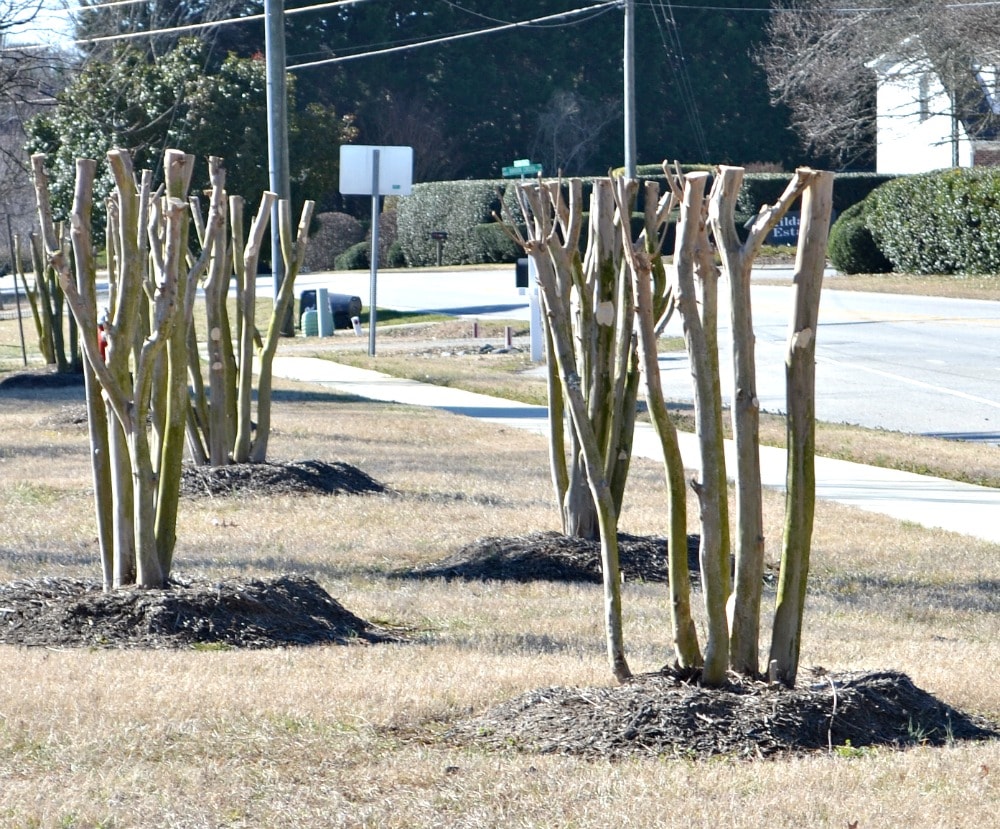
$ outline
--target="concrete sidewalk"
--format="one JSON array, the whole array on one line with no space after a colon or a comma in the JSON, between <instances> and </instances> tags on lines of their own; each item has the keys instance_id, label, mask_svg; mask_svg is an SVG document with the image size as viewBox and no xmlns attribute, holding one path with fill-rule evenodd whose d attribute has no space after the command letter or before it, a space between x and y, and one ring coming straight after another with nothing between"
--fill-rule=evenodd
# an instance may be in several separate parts
<instances>
[{"instance_id":1,"label":"concrete sidewalk","mask_svg":"<svg viewBox=\"0 0 1000 829\"><path fill-rule=\"evenodd\" d=\"M1000 490L825 458L816 458L816 497L936 528L941 528L994 542L1000 543ZM431 407L509 427L547 434L547 408L454 389L421 383L319 359L279 356L274 359L274 376L318 384L348 394L379 401ZM783 489L785 481L785 451L761 446L761 478L767 488ZM659 443L649 424L637 424L633 455L663 461ZM697 441L693 434L680 433L682 455L687 468L699 468ZM735 448L727 441L727 468L735 469Z\"/></svg>"}]
</instances>

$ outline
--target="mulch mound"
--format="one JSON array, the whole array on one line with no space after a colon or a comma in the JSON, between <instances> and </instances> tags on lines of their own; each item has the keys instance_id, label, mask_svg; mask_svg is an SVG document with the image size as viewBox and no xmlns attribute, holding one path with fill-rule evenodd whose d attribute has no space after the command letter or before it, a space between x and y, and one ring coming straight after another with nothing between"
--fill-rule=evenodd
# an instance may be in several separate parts
<instances>
[{"instance_id":1,"label":"mulch mound","mask_svg":"<svg viewBox=\"0 0 1000 829\"><path fill-rule=\"evenodd\" d=\"M46 368L19 371L0 377L0 391L7 392L19 390L34 390L57 389L72 387L84 387L84 376L82 372L58 372L53 368Z\"/></svg>"},{"instance_id":2,"label":"mulch mound","mask_svg":"<svg viewBox=\"0 0 1000 829\"><path fill-rule=\"evenodd\" d=\"M1000 739L997 725L963 714L916 687L905 674L894 672L860 673L800 677L799 687L791 689L764 683L735 680L723 689L704 689L669 671L641 676L620 687L578 688L555 687L533 691L502 704L484 714L458 723L447 735L449 742L482 748L612 759L640 756L698 758L717 756L763 758L817 751L833 751L848 755L876 746L946 745L954 740Z\"/></svg>"},{"instance_id":3,"label":"mulch mound","mask_svg":"<svg viewBox=\"0 0 1000 829\"><path fill-rule=\"evenodd\" d=\"M256 495L267 496L287 494L322 494L326 495L349 494L385 494L390 491L386 486L358 468L343 462L327 462L314 460L288 462L244 463L215 467L186 464L182 472L181 494L192 497Z\"/></svg>"},{"instance_id":4,"label":"mulch mound","mask_svg":"<svg viewBox=\"0 0 1000 829\"><path fill-rule=\"evenodd\" d=\"M105 593L98 582L60 578L43 578L0 585L0 643L26 646L169 649L210 646L255 649L322 644L374 643L393 640L392 634L350 613L312 579L304 576L284 576L271 580L175 581L166 589L125 588Z\"/></svg>"},{"instance_id":5,"label":"mulch mound","mask_svg":"<svg viewBox=\"0 0 1000 829\"><path fill-rule=\"evenodd\" d=\"M443 578L449 580L497 580L519 582L542 580L570 582L602 583L600 542L571 537L555 532L540 532L522 536L478 539L434 565L407 572L404 576L415 578ZM619 533L620 569L626 581L664 582L668 580L666 538L637 536ZM688 562L694 578L699 571L698 562L699 536L688 535Z\"/></svg>"}]
</instances>

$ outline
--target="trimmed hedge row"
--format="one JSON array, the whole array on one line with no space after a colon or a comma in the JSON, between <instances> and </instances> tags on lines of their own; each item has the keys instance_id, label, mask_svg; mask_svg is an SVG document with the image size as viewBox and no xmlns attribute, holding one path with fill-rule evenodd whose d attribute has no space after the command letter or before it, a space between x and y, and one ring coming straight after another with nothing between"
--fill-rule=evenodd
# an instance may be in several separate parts
<instances>
[{"instance_id":1,"label":"trimmed hedge row","mask_svg":"<svg viewBox=\"0 0 1000 829\"><path fill-rule=\"evenodd\" d=\"M442 263L449 265L510 261L516 258L512 242L509 249L504 247L495 232L483 230L480 226L492 223L492 213L500 211L500 200L504 185L490 180L433 182L414 185L411 196L399 200L398 208L397 239L409 266L435 265L437 261L437 243L430 237L431 232L444 231L449 235L442 249Z\"/></svg>"},{"instance_id":2,"label":"trimmed hedge row","mask_svg":"<svg viewBox=\"0 0 1000 829\"><path fill-rule=\"evenodd\" d=\"M476 180L415 184L410 196L398 200L398 243L407 264L411 266L434 266L437 262L437 245L430 235L433 231L445 231L449 236L442 249L442 264L448 265L512 262L524 254L491 217L494 212L499 212L502 198L509 208L515 206L514 189L509 181ZM747 173L737 206L737 220L740 225L756 214L761 205L775 202L791 179L791 173ZM850 173L837 175L834 187L834 208L838 213L861 201L875 188L892 177L882 175ZM661 193L667 184L660 169L652 167L639 170L643 178L660 181ZM583 178L583 196L586 211L594 178ZM635 208L638 213L642 210L640 190L640 201ZM666 242L672 247L672 233Z\"/></svg>"},{"instance_id":3,"label":"trimmed hedge row","mask_svg":"<svg viewBox=\"0 0 1000 829\"><path fill-rule=\"evenodd\" d=\"M957 274L1000 274L1000 170L993 168L961 168L905 177L889 182L872 194L865 221L878 247L894 264L897 270L916 273Z\"/></svg>"}]
</instances>

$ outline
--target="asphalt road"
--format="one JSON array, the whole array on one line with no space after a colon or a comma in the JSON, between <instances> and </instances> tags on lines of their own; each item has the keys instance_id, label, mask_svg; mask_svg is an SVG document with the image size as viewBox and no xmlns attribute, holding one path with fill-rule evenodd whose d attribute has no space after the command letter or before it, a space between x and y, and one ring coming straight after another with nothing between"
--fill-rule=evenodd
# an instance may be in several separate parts
<instances>
[{"instance_id":1,"label":"asphalt road","mask_svg":"<svg viewBox=\"0 0 1000 829\"><path fill-rule=\"evenodd\" d=\"M819 420L856 424L868 427L992 443L1000 441L1000 303L837 291L835 278L829 280L822 296L817 337L816 409ZM758 397L764 411L785 411L784 360L792 298L790 286L756 285L752 290L758 377ZM686 359L669 358L663 361L663 379L669 394L679 394L691 386ZM729 325L720 331L723 389L732 387ZM728 321L728 307L719 315Z\"/></svg>"},{"instance_id":2,"label":"asphalt road","mask_svg":"<svg viewBox=\"0 0 1000 829\"><path fill-rule=\"evenodd\" d=\"M817 416L823 420L1000 445L1000 303L838 291L833 276L824 287L817 340ZM528 320L528 297L515 288L513 265L475 270L415 270L378 272L377 301L380 308L439 311L470 316ZM755 284L752 290L758 373L758 396L765 411L784 412L784 353L792 299L790 284ZM370 274L366 271L299 275L296 291L317 287L359 296L367 307L370 293ZM691 398L690 373L683 353L661 359L665 391L679 400ZM720 360L724 393L732 386L726 293L720 292ZM790 271L767 269L768 283L790 278ZM258 293L271 291L269 277L259 280ZM669 326L668 333L681 334L678 320Z\"/></svg>"}]
</instances>

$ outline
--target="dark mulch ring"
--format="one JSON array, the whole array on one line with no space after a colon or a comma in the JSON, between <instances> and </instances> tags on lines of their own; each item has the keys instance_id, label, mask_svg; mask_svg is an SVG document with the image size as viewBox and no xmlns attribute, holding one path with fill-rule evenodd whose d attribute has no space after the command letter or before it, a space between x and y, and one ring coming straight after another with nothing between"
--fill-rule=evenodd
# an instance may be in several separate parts
<instances>
[{"instance_id":1,"label":"dark mulch ring","mask_svg":"<svg viewBox=\"0 0 1000 829\"><path fill-rule=\"evenodd\" d=\"M941 746L956 740L1000 740L1000 726L962 713L915 686L905 674L894 672L860 673L800 677L799 686L792 690L759 682L734 682L722 689L704 689L669 671L640 676L620 687L584 688L555 687L532 691L455 725L445 736L449 743L487 748L610 759L637 757L705 758L722 755L739 758L767 758L827 750L849 757L873 747L902 748L919 744Z\"/></svg>"},{"instance_id":2,"label":"dark mulch ring","mask_svg":"<svg viewBox=\"0 0 1000 829\"><path fill-rule=\"evenodd\" d=\"M57 372L54 368L46 367L37 369L28 369L8 374L0 378L0 391L33 390L73 387L84 387L84 376L82 372Z\"/></svg>"},{"instance_id":3,"label":"dark mulch ring","mask_svg":"<svg viewBox=\"0 0 1000 829\"><path fill-rule=\"evenodd\" d=\"M436 578L472 580L500 580L518 582L544 580L600 583L602 579L600 542L570 537L556 532L537 532L525 536L484 538L465 546L436 564L400 575L413 578ZM619 533L620 568L625 581L666 582L668 578L667 563L667 540L661 537L636 536ZM698 572L698 535L689 535L688 540L688 563L694 577Z\"/></svg>"},{"instance_id":4,"label":"dark mulch ring","mask_svg":"<svg viewBox=\"0 0 1000 829\"><path fill-rule=\"evenodd\" d=\"M0 585L0 643L28 646L169 649L192 648L239 648L254 649L321 644L359 644L395 641L393 634L350 613L309 577L287 575L270 580L173 581L167 589L126 588L105 593L98 582L63 578L43 578Z\"/></svg>"},{"instance_id":5,"label":"dark mulch ring","mask_svg":"<svg viewBox=\"0 0 1000 829\"><path fill-rule=\"evenodd\" d=\"M302 494L385 494L390 491L387 487L363 471L347 463L312 460L287 462L245 463L215 467L186 464L183 469L181 494L194 497L211 496Z\"/></svg>"}]
</instances>

